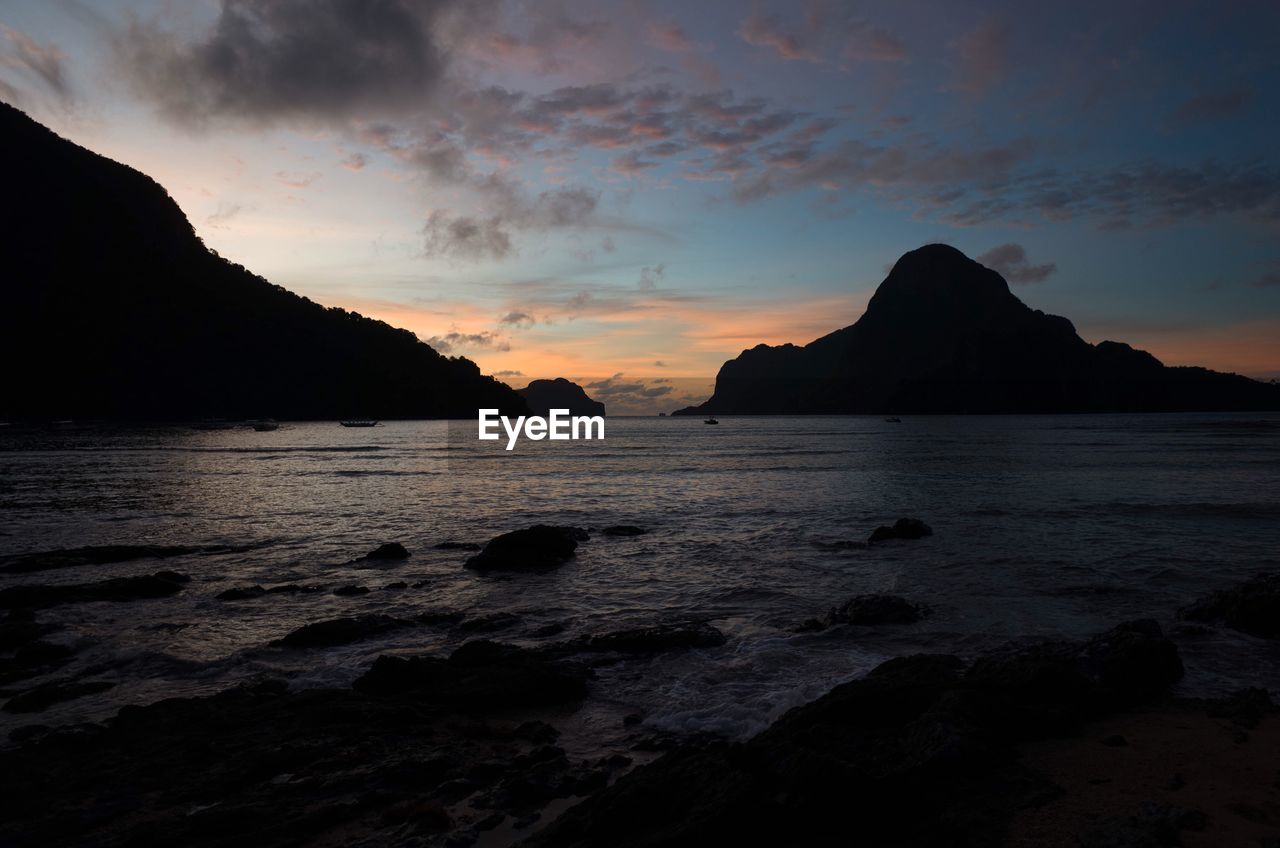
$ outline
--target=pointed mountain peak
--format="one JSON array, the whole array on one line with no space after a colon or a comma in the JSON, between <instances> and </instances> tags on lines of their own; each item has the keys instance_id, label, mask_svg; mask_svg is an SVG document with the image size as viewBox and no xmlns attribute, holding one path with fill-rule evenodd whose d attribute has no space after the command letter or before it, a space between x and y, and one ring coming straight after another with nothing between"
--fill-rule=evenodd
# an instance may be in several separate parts
<instances>
[{"instance_id":1,"label":"pointed mountain peak","mask_svg":"<svg viewBox=\"0 0 1280 848\"><path fill-rule=\"evenodd\" d=\"M1023 305L1011 292L1005 280L996 272L971 259L958 249L946 244L929 244L906 253L897 261L868 304L867 315L888 311L898 315L907 310L944 315L964 314Z\"/></svg>"}]
</instances>

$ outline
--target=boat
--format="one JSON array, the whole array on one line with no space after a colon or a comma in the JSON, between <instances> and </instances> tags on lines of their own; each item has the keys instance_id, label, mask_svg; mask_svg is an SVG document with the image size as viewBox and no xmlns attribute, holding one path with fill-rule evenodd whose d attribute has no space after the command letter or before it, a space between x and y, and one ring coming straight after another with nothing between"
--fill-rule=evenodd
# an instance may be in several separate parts
<instances>
[{"instance_id":1,"label":"boat","mask_svg":"<svg viewBox=\"0 0 1280 848\"><path fill-rule=\"evenodd\" d=\"M713 416L709 416L704 422L704 424L714 425L719 424L719 421Z\"/></svg>"},{"instance_id":2,"label":"boat","mask_svg":"<svg viewBox=\"0 0 1280 848\"><path fill-rule=\"evenodd\" d=\"M902 423L901 419L897 417L889 417L884 419L886 423Z\"/></svg>"},{"instance_id":3,"label":"boat","mask_svg":"<svg viewBox=\"0 0 1280 848\"><path fill-rule=\"evenodd\" d=\"M279 429L279 424L273 420L270 419L256 422L252 425L254 430L260 432L267 432L274 431Z\"/></svg>"},{"instance_id":4,"label":"boat","mask_svg":"<svg viewBox=\"0 0 1280 848\"><path fill-rule=\"evenodd\" d=\"M379 422L376 420L344 420L339 422L343 427L356 428L364 428L377 426Z\"/></svg>"}]
</instances>

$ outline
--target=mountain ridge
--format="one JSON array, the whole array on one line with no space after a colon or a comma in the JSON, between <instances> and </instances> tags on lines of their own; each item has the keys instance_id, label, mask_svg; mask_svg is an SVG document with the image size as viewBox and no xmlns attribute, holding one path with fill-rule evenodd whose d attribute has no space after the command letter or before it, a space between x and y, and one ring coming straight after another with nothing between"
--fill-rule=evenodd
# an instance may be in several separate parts
<instances>
[{"instance_id":1,"label":"mountain ridge","mask_svg":"<svg viewBox=\"0 0 1280 848\"><path fill-rule=\"evenodd\" d=\"M208 249L165 189L148 176L64 139L12 106L0 102L0 155L14 164L9 201L0 208L0 248L5 271L0 286L0 357L20 364L0 400L0 420L75 418L178 420L207 417L317 419L348 417L405 418L471 418L480 406L517 414L528 410L513 389L485 375L469 360L441 355L410 332L343 309L325 307L275 285Z\"/></svg>"},{"instance_id":2,"label":"mountain ridge","mask_svg":"<svg viewBox=\"0 0 1280 848\"><path fill-rule=\"evenodd\" d=\"M1280 410L1280 386L1196 367L1167 367L1149 353L1110 340L1093 345L1080 338L1069 319L1031 308L1014 295L1003 277L948 245L930 244L904 254L879 286L858 321L805 345L755 346L722 365L712 397L705 403L675 411L676 415L727 414L1057 413L1065 412Z\"/></svg>"}]
</instances>

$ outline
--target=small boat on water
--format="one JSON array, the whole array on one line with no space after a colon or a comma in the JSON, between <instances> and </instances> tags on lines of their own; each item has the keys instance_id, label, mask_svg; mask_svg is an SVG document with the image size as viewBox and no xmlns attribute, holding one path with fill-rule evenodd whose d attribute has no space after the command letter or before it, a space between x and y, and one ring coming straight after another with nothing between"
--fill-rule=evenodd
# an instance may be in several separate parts
<instances>
[{"instance_id":1,"label":"small boat on water","mask_svg":"<svg viewBox=\"0 0 1280 848\"><path fill-rule=\"evenodd\" d=\"M719 424L719 421L713 416L709 416L704 422L704 424L715 425Z\"/></svg>"},{"instance_id":2,"label":"small boat on water","mask_svg":"<svg viewBox=\"0 0 1280 848\"><path fill-rule=\"evenodd\" d=\"M343 427L356 428L364 428L377 426L379 422L376 420L344 420L339 422Z\"/></svg>"},{"instance_id":3,"label":"small boat on water","mask_svg":"<svg viewBox=\"0 0 1280 848\"><path fill-rule=\"evenodd\" d=\"M889 417L884 419L886 423L902 423L901 419L897 417Z\"/></svg>"},{"instance_id":4,"label":"small boat on water","mask_svg":"<svg viewBox=\"0 0 1280 848\"><path fill-rule=\"evenodd\" d=\"M279 424L275 421L270 419L256 422L252 425L254 430L258 432L271 432L279 429Z\"/></svg>"}]
</instances>

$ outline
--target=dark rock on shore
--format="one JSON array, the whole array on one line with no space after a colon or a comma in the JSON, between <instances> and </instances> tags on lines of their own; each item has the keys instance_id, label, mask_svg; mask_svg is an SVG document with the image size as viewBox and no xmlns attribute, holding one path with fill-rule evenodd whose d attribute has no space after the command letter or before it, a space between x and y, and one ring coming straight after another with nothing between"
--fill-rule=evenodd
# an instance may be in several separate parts
<instances>
[{"instance_id":1,"label":"dark rock on shore","mask_svg":"<svg viewBox=\"0 0 1280 848\"><path fill-rule=\"evenodd\" d=\"M0 751L0 844L21 848L66 845L296 846L301 844L459 846L473 844L483 820L501 821L505 812L527 824L547 800L587 792L604 782L600 768L572 762L555 746L556 730L540 722L487 720L447 713L406 700L367 696L351 690L291 690L270 682L196 699L171 699L143 707L126 707L106 726L18 734L29 742Z\"/></svg>"},{"instance_id":2,"label":"dark rock on shore","mask_svg":"<svg viewBox=\"0 0 1280 848\"><path fill-rule=\"evenodd\" d=\"M921 520L913 518L901 518L891 526L881 526L876 528L867 539L869 544L895 539L915 540L932 535L932 529Z\"/></svg>"},{"instance_id":3,"label":"dark rock on shore","mask_svg":"<svg viewBox=\"0 0 1280 848\"><path fill-rule=\"evenodd\" d=\"M920 655L889 660L863 678L837 687L818 700L791 711L748 742L679 747L572 808L526 843L531 846L700 846L708 844L837 844L853 839L866 845L939 846L996 845L1015 811L1045 801L1059 791L1047 779L1021 765L1014 753L1016 740L1059 733L1068 719L1078 720L1159 692L1182 675L1176 649L1153 622L1134 622L1084 642L1010 650L1002 657L978 661L967 673L955 656Z\"/></svg>"},{"instance_id":4,"label":"dark rock on shore","mask_svg":"<svg viewBox=\"0 0 1280 848\"><path fill-rule=\"evenodd\" d=\"M112 688L116 684L106 681L61 681L46 683L15 696L5 703L3 709L8 712L15 713L40 712L52 705L99 692Z\"/></svg>"},{"instance_id":5,"label":"dark rock on shore","mask_svg":"<svg viewBox=\"0 0 1280 848\"><path fill-rule=\"evenodd\" d=\"M824 630L834 625L847 624L873 626L877 625L914 623L928 614L928 608L908 601L898 596L875 594L854 596L839 607L833 607L822 617L808 620L800 628L800 632L812 632Z\"/></svg>"},{"instance_id":6,"label":"dark rock on shore","mask_svg":"<svg viewBox=\"0 0 1280 848\"><path fill-rule=\"evenodd\" d=\"M553 647L554 651L578 652L654 653L679 649L718 647L726 642L725 636L718 629L704 622L663 624L650 627L624 630L604 634L583 636Z\"/></svg>"},{"instance_id":7,"label":"dark rock on shore","mask_svg":"<svg viewBox=\"0 0 1280 848\"><path fill-rule=\"evenodd\" d=\"M352 584L339 587L333 590L333 595L343 597L356 596L368 594L371 591L365 586Z\"/></svg>"},{"instance_id":8,"label":"dark rock on shore","mask_svg":"<svg viewBox=\"0 0 1280 848\"><path fill-rule=\"evenodd\" d=\"M304 586L296 584L284 584L264 588L260 584L247 587L237 587L223 591L216 596L219 600L228 601L253 599L272 594L304 594L324 591L324 587L316 586Z\"/></svg>"},{"instance_id":9,"label":"dark rock on shore","mask_svg":"<svg viewBox=\"0 0 1280 848\"><path fill-rule=\"evenodd\" d=\"M29 609L18 608L10 610L0 625L0 650L13 650L28 644L57 629L56 626L38 622L34 612Z\"/></svg>"},{"instance_id":10,"label":"dark rock on shore","mask_svg":"<svg viewBox=\"0 0 1280 848\"><path fill-rule=\"evenodd\" d=\"M11 658L0 658L0 685L11 683L40 675L65 665L74 653L69 647L33 639L17 649Z\"/></svg>"},{"instance_id":11,"label":"dark rock on shore","mask_svg":"<svg viewBox=\"0 0 1280 848\"><path fill-rule=\"evenodd\" d=\"M502 710L513 707L532 707L578 701L586 695L589 673L578 665L548 658L536 652L479 639L463 645L448 658L380 656L369 671L355 682L354 688L367 694L410 698L415 701L469 710Z\"/></svg>"},{"instance_id":12,"label":"dark rock on shore","mask_svg":"<svg viewBox=\"0 0 1280 848\"><path fill-rule=\"evenodd\" d=\"M107 545L55 550L10 556L0 560L0 572L11 573L26 573L89 565L111 564L145 558L166 558L194 554L213 554L237 552L249 550L249 546L234 546L212 545L207 546Z\"/></svg>"},{"instance_id":13,"label":"dark rock on shore","mask_svg":"<svg viewBox=\"0 0 1280 848\"><path fill-rule=\"evenodd\" d=\"M383 560L390 561L401 560L409 558L410 554L406 548L400 543L396 542L381 544L378 548L365 555L364 559L369 560Z\"/></svg>"},{"instance_id":14,"label":"dark rock on shore","mask_svg":"<svg viewBox=\"0 0 1280 848\"><path fill-rule=\"evenodd\" d=\"M387 615L373 614L359 616L343 617L309 624L295 630L273 644L294 648L332 647L351 643L397 629L409 626L410 622Z\"/></svg>"},{"instance_id":15,"label":"dark rock on shore","mask_svg":"<svg viewBox=\"0 0 1280 848\"><path fill-rule=\"evenodd\" d=\"M537 525L532 527L506 533L492 539L481 552L466 562L466 568L479 571L501 570L518 571L546 571L560 566L573 557L579 542L587 538L587 534L578 528L544 525Z\"/></svg>"},{"instance_id":16,"label":"dark rock on shore","mask_svg":"<svg viewBox=\"0 0 1280 848\"><path fill-rule=\"evenodd\" d=\"M96 601L109 601L118 602L165 597L179 592L189 580L187 576L170 571L161 571L153 574L114 578L94 583L65 585L27 585L11 587L0 591L0 607L18 607L41 608L63 604Z\"/></svg>"},{"instance_id":17,"label":"dark rock on shore","mask_svg":"<svg viewBox=\"0 0 1280 848\"><path fill-rule=\"evenodd\" d=\"M1280 638L1280 574L1273 573L1258 575L1242 584L1210 595L1179 611L1179 617L1202 622L1221 622L1238 631L1263 638L1272 639Z\"/></svg>"},{"instance_id":18,"label":"dark rock on shore","mask_svg":"<svg viewBox=\"0 0 1280 848\"><path fill-rule=\"evenodd\" d=\"M604 528L601 532L604 536L625 537L638 536L648 533L646 529L631 525L613 525Z\"/></svg>"}]
</instances>

